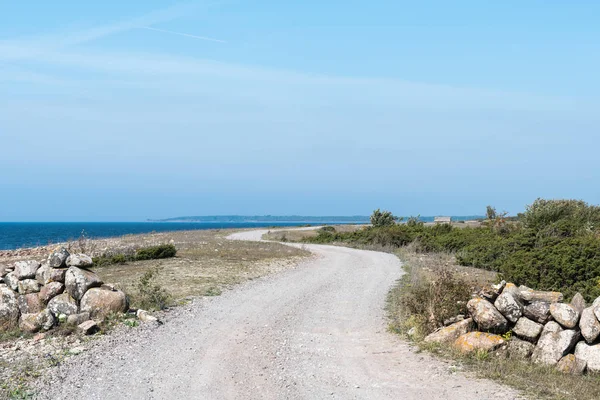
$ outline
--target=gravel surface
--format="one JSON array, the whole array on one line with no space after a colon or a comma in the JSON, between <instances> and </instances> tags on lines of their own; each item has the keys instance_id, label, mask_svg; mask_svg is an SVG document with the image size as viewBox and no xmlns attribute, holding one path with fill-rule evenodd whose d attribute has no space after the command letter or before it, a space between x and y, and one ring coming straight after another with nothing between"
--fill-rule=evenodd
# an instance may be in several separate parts
<instances>
[{"instance_id":1,"label":"gravel surface","mask_svg":"<svg viewBox=\"0 0 600 400\"><path fill-rule=\"evenodd\" d=\"M91 349L52 370L39 383L38 398L54 399L313 399L507 399L518 398L517 392L490 381L474 379L455 372L450 364L416 352L407 344L386 331L384 306L387 290L402 273L400 261L394 255L332 246L306 245L316 256L300 264L297 268L243 284L214 298L205 298L172 312L163 325L117 332L99 340ZM252 231L232 235L233 239L258 240L265 231Z\"/></svg>"}]
</instances>

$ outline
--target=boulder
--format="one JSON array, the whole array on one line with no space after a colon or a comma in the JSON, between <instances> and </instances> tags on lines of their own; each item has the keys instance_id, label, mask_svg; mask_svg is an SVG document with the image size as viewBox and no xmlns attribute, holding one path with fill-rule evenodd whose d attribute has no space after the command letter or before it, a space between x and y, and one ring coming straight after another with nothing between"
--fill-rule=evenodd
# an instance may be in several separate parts
<instances>
[{"instance_id":1,"label":"boulder","mask_svg":"<svg viewBox=\"0 0 600 400\"><path fill-rule=\"evenodd\" d=\"M471 331L473 326L473 318L469 318L464 320L445 327L437 331L432 333L425 337L424 341L429 343L433 342L440 343L451 343L455 342L458 337L462 335ZM140 315L148 314L143 310L138 310L137 316L141 319Z\"/></svg>"},{"instance_id":2,"label":"boulder","mask_svg":"<svg viewBox=\"0 0 600 400\"><path fill-rule=\"evenodd\" d=\"M65 283L65 281L66 273L68 269L66 268L50 268L46 276L46 283L52 282L56 282Z\"/></svg>"},{"instance_id":3,"label":"boulder","mask_svg":"<svg viewBox=\"0 0 600 400\"><path fill-rule=\"evenodd\" d=\"M40 284L34 279L26 279L18 282L18 292L23 295L26 294L32 293L36 293L40 291Z\"/></svg>"},{"instance_id":4,"label":"boulder","mask_svg":"<svg viewBox=\"0 0 600 400\"><path fill-rule=\"evenodd\" d=\"M49 309L44 309L44 310L37 314L36 319L37 322L40 326L42 331L47 331L51 329L56 323L56 319L52 313Z\"/></svg>"},{"instance_id":5,"label":"boulder","mask_svg":"<svg viewBox=\"0 0 600 400\"><path fill-rule=\"evenodd\" d=\"M527 302L531 302L540 301L550 303L554 303L563 301L563 294L559 292L544 291L540 291L534 290L523 285L519 286L519 297L523 300Z\"/></svg>"},{"instance_id":6,"label":"boulder","mask_svg":"<svg viewBox=\"0 0 600 400\"><path fill-rule=\"evenodd\" d=\"M507 283L506 283L504 288L502 292L504 293L504 292L512 294L515 298L520 298L520 292L518 287L513 283L509 283L511 282Z\"/></svg>"},{"instance_id":7,"label":"boulder","mask_svg":"<svg viewBox=\"0 0 600 400\"><path fill-rule=\"evenodd\" d=\"M557 364L556 369L561 372L566 374L577 375L582 375L585 370L587 362L577 357L573 354L568 354L562 358Z\"/></svg>"},{"instance_id":8,"label":"boulder","mask_svg":"<svg viewBox=\"0 0 600 400\"><path fill-rule=\"evenodd\" d=\"M88 320L78 325L78 328L80 332L86 335L90 335L95 333L99 331L100 329L96 322L92 320Z\"/></svg>"},{"instance_id":9,"label":"boulder","mask_svg":"<svg viewBox=\"0 0 600 400\"><path fill-rule=\"evenodd\" d=\"M595 299L592 304L592 307L595 307L600 306L600 297L599 297Z\"/></svg>"},{"instance_id":10,"label":"boulder","mask_svg":"<svg viewBox=\"0 0 600 400\"><path fill-rule=\"evenodd\" d=\"M448 326L464 320L465 320L465 316L461 314L458 315L444 320L444 326Z\"/></svg>"},{"instance_id":11,"label":"boulder","mask_svg":"<svg viewBox=\"0 0 600 400\"><path fill-rule=\"evenodd\" d=\"M93 264L92 258L90 256L83 254L72 254L67 258L66 263L67 267L73 267L86 268L91 267Z\"/></svg>"},{"instance_id":12,"label":"boulder","mask_svg":"<svg viewBox=\"0 0 600 400\"><path fill-rule=\"evenodd\" d=\"M474 321L476 322L480 330L501 333L507 332L508 327L508 323L505 317L487 300L479 298L473 298L467 304L467 308Z\"/></svg>"},{"instance_id":13,"label":"boulder","mask_svg":"<svg viewBox=\"0 0 600 400\"><path fill-rule=\"evenodd\" d=\"M574 296L571 301L571 306L581 314L586 307L586 303L585 300L582 295L578 292Z\"/></svg>"},{"instance_id":14,"label":"boulder","mask_svg":"<svg viewBox=\"0 0 600 400\"><path fill-rule=\"evenodd\" d=\"M128 307L128 299L124 292L117 290L112 290L104 288L90 288L85 294L81 300L80 306L82 312L89 312L91 317L95 319L103 319L108 315L112 313L122 313L127 311Z\"/></svg>"},{"instance_id":15,"label":"boulder","mask_svg":"<svg viewBox=\"0 0 600 400\"><path fill-rule=\"evenodd\" d=\"M52 313L55 317L59 317L62 313L66 316L74 314L77 314L79 309L76 300L67 293L63 293L55 297L50 300L47 307Z\"/></svg>"},{"instance_id":16,"label":"boulder","mask_svg":"<svg viewBox=\"0 0 600 400\"><path fill-rule=\"evenodd\" d=\"M33 293L29 294L23 295L18 296L17 301L18 306L21 314L36 314L42 311L43 307L42 301L40 299L38 293Z\"/></svg>"},{"instance_id":17,"label":"boulder","mask_svg":"<svg viewBox=\"0 0 600 400\"><path fill-rule=\"evenodd\" d=\"M158 318L157 318L153 316L148 312L144 310L140 309L136 312L136 314L137 318L141 321L145 323L159 322ZM458 336L453 340L454 341ZM427 339L428 338L424 339L427 340Z\"/></svg>"},{"instance_id":18,"label":"boulder","mask_svg":"<svg viewBox=\"0 0 600 400\"><path fill-rule=\"evenodd\" d=\"M39 294L40 299L43 304L47 304L52 298L64 292L64 285L59 282L50 282L42 287Z\"/></svg>"},{"instance_id":19,"label":"boulder","mask_svg":"<svg viewBox=\"0 0 600 400\"><path fill-rule=\"evenodd\" d=\"M579 332L572 330L564 330L556 323L551 320L544 328L532 355L532 360L535 362L550 365L556 365L561 358L570 352L570 351L577 342L579 338Z\"/></svg>"},{"instance_id":20,"label":"boulder","mask_svg":"<svg viewBox=\"0 0 600 400\"><path fill-rule=\"evenodd\" d=\"M519 337L523 339L531 342L535 342L540 335L544 326L525 317L520 317L513 329L513 332Z\"/></svg>"},{"instance_id":21,"label":"boulder","mask_svg":"<svg viewBox=\"0 0 600 400\"><path fill-rule=\"evenodd\" d=\"M574 355L578 358L586 362L588 372L600 372L600 344L593 345L589 345L582 341L577 344L575 350Z\"/></svg>"},{"instance_id":22,"label":"boulder","mask_svg":"<svg viewBox=\"0 0 600 400\"><path fill-rule=\"evenodd\" d=\"M594 306L585 308L581 314L579 325L582 335L586 341L586 342L591 343L597 339L600 334L600 323L597 318L594 312Z\"/></svg>"},{"instance_id":23,"label":"boulder","mask_svg":"<svg viewBox=\"0 0 600 400\"><path fill-rule=\"evenodd\" d=\"M47 264L43 264L36 272L35 279L42 285L46 284L46 277L49 272L50 268Z\"/></svg>"},{"instance_id":24,"label":"boulder","mask_svg":"<svg viewBox=\"0 0 600 400\"><path fill-rule=\"evenodd\" d=\"M19 329L24 332L31 333L35 333L39 331L41 327L37 320L37 313L31 313L29 314L22 314L19 320Z\"/></svg>"},{"instance_id":25,"label":"boulder","mask_svg":"<svg viewBox=\"0 0 600 400\"><path fill-rule=\"evenodd\" d=\"M3 279L6 284L11 290L16 291L18 290L18 285L19 279L15 276L14 272L11 272L6 275L5 275Z\"/></svg>"},{"instance_id":26,"label":"boulder","mask_svg":"<svg viewBox=\"0 0 600 400\"><path fill-rule=\"evenodd\" d=\"M85 322L86 321L90 320L90 315L87 311L82 313L74 314L68 316L66 322L68 325L77 326Z\"/></svg>"},{"instance_id":27,"label":"boulder","mask_svg":"<svg viewBox=\"0 0 600 400\"><path fill-rule=\"evenodd\" d=\"M550 313L554 319L563 327L569 329L576 327L579 321L580 315L579 313L572 305L563 303L552 303L550 306Z\"/></svg>"},{"instance_id":28,"label":"boulder","mask_svg":"<svg viewBox=\"0 0 600 400\"><path fill-rule=\"evenodd\" d=\"M491 351L502 345L505 341L501 336L494 334L482 332L470 332L462 335L454 342L454 346L463 353L471 352L477 350Z\"/></svg>"},{"instance_id":29,"label":"boulder","mask_svg":"<svg viewBox=\"0 0 600 400\"><path fill-rule=\"evenodd\" d=\"M0 332L9 330L14 328L18 325L19 319L19 311L16 293L12 291L12 290L5 286L0 286Z\"/></svg>"},{"instance_id":30,"label":"boulder","mask_svg":"<svg viewBox=\"0 0 600 400\"><path fill-rule=\"evenodd\" d=\"M70 254L66 248L62 247L57 249L50 254L48 258L48 265L52 268L62 268L66 267L66 261Z\"/></svg>"},{"instance_id":31,"label":"boulder","mask_svg":"<svg viewBox=\"0 0 600 400\"><path fill-rule=\"evenodd\" d=\"M494 304L497 310L511 322L514 323L523 315L523 306L520 301L516 298L509 292L504 292L498 296Z\"/></svg>"},{"instance_id":32,"label":"boulder","mask_svg":"<svg viewBox=\"0 0 600 400\"><path fill-rule=\"evenodd\" d=\"M519 359L526 359L530 357L535 347L535 345L527 341L521 340L517 338L512 338L507 345L507 354L510 358Z\"/></svg>"},{"instance_id":33,"label":"boulder","mask_svg":"<svg viewBox=\"0 0 600 400\"><path fill-rule=\"evenodd\" d=\"M525 306L523 312L524 316L534 321L539 323L544 324L550 319L550 303L538 301L535 301Z\"/></svg>"},{"instance_id":34,"label":"boulder","mask_svg":"<svg viewBox=\"0 0 600 400\"><path fill-rule=\"evenodd\" d=\"M85 293L91 288L101 286L103 283L97 275L93 272L75 267L71 267L66 271L65 282L65 287L67 292L74 298L78 300L81 300Z\"/></svg>"},{"instance_id":35,"label":"boulder","mask_svg":"<svg viewBox=\"0 0 600 400\"><path fill-rule=\"evenodd\" d=\"M490 285L485 287L478 292L479 296L491 302L494 302L502 292L503 290L506 285L506 281L503 280L502 282L496 285Z\"/></svg>"},{"instance_id":36,"label":"boulder","mask_svg":"<svg viewBox=\"0 0 600 400\"><path fill-rule=\"evenodd\" d=\"M34 279L37 271L41 264L36 261L20 261L15 263L14 272L15 276L20 280L27 279Z\"/></svg>"}]
</instances>

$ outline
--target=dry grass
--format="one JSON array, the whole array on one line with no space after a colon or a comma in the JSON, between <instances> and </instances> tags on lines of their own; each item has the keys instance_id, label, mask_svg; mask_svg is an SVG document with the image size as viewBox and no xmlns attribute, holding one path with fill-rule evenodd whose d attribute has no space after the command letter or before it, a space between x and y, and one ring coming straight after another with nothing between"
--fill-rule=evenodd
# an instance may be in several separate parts
<instances>
[{"instance_id":1,"label":"dry grass","mask_svg":"<svg viewBox=\"0 0 600 400\"><path fill-rule=\"evenodd\" d=\"M283 242L302 242L307 238L314 237L318 235L318 227L315 227L315 229L307 230L279 230L269 231L267 234L263 235L263 239L268 240ZM358 230L365 225L353 225L345 224L343 225L332 225L337 232L352 232Z\"/></svg>"},{"instance_id":2,"label":"dry grass","mask_svg":"<svg viewBox=\"0 0 600 400\"><path fill-rule=\"evenodd\" d=\"M411 289L411 285L418 286L422 280L436 280L446 271L451 271L469 286L469 290L473 291L496 280L496 273L457 265L452 254L419 254L411 251L410 246L401 250L397 253L404 263L407 274L390 292L388 298L388 313L390 317L391 329L407 337L406 333L412 326L416 328L410 338L422 349L452 361L456 365L480 377L496 380L520 390L528 397L553 400L593 400L600 399L600 375L571 376L558 372L554 368L508 358L502 351L492 353L464 355L450 347L424 343L422 340L427 332L420 332L424 320L417 315L409 315L401 308L402 298Z\"/></svg>"},{"instance_id":3,"label":"dry grass","mask_svg":"<svg viewBox=\"0 0 600 400\"><path fill-rule=\"evenodd\" d=\"M176 300L193 296L216 295L236 284L288 268L296 264L301 257L309 256L308 252L276 243L265 243L227 240L226 236L234 232L230 230L211 230L209 231L190 231L128 236L121 239L120 245L141 247L161 243L173 243L178 250L177 256L171 259L140 261L119 265L99 267L95 270L103 280L117 285L127 292L134 292L136 284L146 271L157 267L159 271L157 282Z\"/></svg>"}]
</instances>

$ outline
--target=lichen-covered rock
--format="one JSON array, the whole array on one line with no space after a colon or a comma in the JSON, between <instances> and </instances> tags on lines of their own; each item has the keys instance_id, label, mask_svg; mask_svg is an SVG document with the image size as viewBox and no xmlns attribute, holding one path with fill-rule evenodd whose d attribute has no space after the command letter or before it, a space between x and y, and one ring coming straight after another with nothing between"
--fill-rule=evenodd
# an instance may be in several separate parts
<instances>
[{"instance_id":1,"label":"lichen-covered rock","mask_svg":"<svg viewBox=\"0 0 600 400\"><path fill-rule=\"evenodd\" d=\"M540 301L536 301L525 306L523 312L524 316L534 321L539 323L544 324L549 321L550 317L550 303Z\"/></svg>"},{"instance_id":2,"label":"lichen-covered rock","mask_svg":"<svg viewBox=\"0 0 600 400\"><path fill-rule=\"evenodd\" d=\"M87 311L82 313L74 314L68 316L66 322L68 325L77 326L81 324L86 321L90 320L90 315Z\"/></svg>"},{"instance_id":3,"label":"lichen-covered rock","mask_svg":"<svg viewBox=\"0 0 600 400\"><path fill-rule=\"evenodd\" d=\"M50 282L42 287L39 294L40 299L43 304L47 304L52 298L58 295L63 293L64 289L64 285L59 282Z\"/></svg>"},{"instance_id":4,"label":"lichen-covered rock","mask_svg":"<svg viewBox=\"0 0 600 400\"><path fill-rule=\"evenodd\" d=\"M541 291L534 290L523 285L519 286L519 295L521 299L527 302L541 301L543 302L552 303L559 302L563 301L563 294L559 292Z\"/></svg>"},{"instance_id":5,"label":"lichen-covered rock","mask_svg":"<svg viewBox=\"0 0 600 400\"><path fill-rule=\"evenodd\" d=\"M66 273L68 269L66 268L50 268L46 276L46 283L52 282L56 282L65 283Z\"/></svg>"},{"instance_id":6,"label":"lichen-covered rock","mask_svg":"<svg viewBox=\"0 0 600 400\"><path fill-rule=\"evenodd\" d=\"M15 276L20 280L27 279L34 279L37 271L40 266L40 263L36 261L20 261L15 263L14 272Z\"/></svg>"},{"instance_id":7,"label":"lichen-covered rock","mask_svg":"<svg viewBox=\"0 0 600 400\"><path fill-rule=\"evenodd\" d=\"M490 285L483 288L478 292L479 296L491 302L494 302L502 292L504 288L506 285L506 281L503 280L502 282L496 285Z\"/></svg>"},{"instance_id":8,"label":"lichen-covered rock","mask_svg":"<svg viewBox=\"0 0 600 400\"><path fill-rule=\"evenodd\" d=\"M101 286L103 283L97 275L93 272L75 267L71 267L66 271L65 282L65 287L67 292L74 298L78 300L81 300L85 293L91 288Z\"/></svg>"},{"instance_id":9,"label":"lichen-covered rock","mask_svg":"<svg viewBox=\"0 0 600 400\"><path fill-rule=\"evenodd\" d=\"M574 295L574 296L571 301L571 306L581 314L586 307L586 303L584 298L579 292Z\"/></svg>"},{"instance_id":10,"label":"lichen-covered rock","mask_svg":"<svg viewBox=\"0 0 600 400\"><path fill-rule=\"evenodd\" d=\"M535 342L541 333L544 326L525 317L520 317L513 329L513 332L519 337L523 339L531 342Z\"/></svg>"},{"instance_id":11,"label":"lichen-covered rock","mask_svg":"<svg viewBox=\"0 0 600 400\"><path fill-rule=\"evenodd\" d=\"M587 362L577 357L573 354L568 354L562 358L557 364L556 369L561 372L566 374L577 375L582 375L585 370Z\"/></svg>"},{"instance_id":12,"label":"lichen-covered rock","mask_svg":"<svg viewBox=\"0 0 600 400\"><path fill-rule=\"evenodd\" d=\"M91 317L95 319L102 319L111 313L121 313L127 311L128 307L128 300L126 295L122 291L116 290L112 290L105 288L91 288L84 294L80 304L82 312L89 312Z\"/></svg>"},{"instance_id":13,"label":"lichen-covered rock","mask_svg":"<svg viewBox=\"0 0 600 400\"><path fill-rule=\"evenodd\" d=\"M57 249L50 254L48 258L48 265L52 268L62 268L66 267L66 261L70 254L65 247Z\"/></svg>"},{"instance_id":14,"label":"lichen-covered rock","mask_svg":"<svg viewBox=\"0 0 600 400\"><path fill-rule=\"evenodd\" d=\"M597 339L600 334L600 323L595 315L593 307L585 308L581 314L579 325L582 335L586 341L586 342L591 343Z\"/></svg>"},{"instance_id":15,"label":"lichen-covered rock","mask_svg":"<svg viewBox=\"0 0 600 400\"><path fill-rule=\"evenodd\" d=\"M47 308L51 311L53 315L57 317L61 314L63 314L66 316L79 313L79 308L75 299L71 297L68 293L63 293L51 299L48 304Z\"/></svg>"},{"instance_id":16,"label":"lichen-covered rock","mask_svg":"<svg viewBox=\"0 0 600 400\"><path fill-rule=\"evenodd\" d=\"M523 306L520 301L516 298L509 292L504 292L499 295L494 304L494 305L499 312L511 322L514 323L523 315Z\"/></svg>"},{"instance_id":17,"label":"lichen-covered rock","mask_svg":"<svg viewBox=\"0 0 600 400\"><path fill-rule=\"evenodd\" d=\"M473 322L472 317L445 327L439 330L428 335L424 340L425 342L448 343L453 343L460 336L472 330Z\"/></svg>"},{"instance_id":18,"label":"lichen-covered rock","mask_svg":"<svg viewBox=\"0 0 600 400\"><path fill-rule=\"evenodd\" d=\"M44 309L39 313L37 314L36 319L37 322L40 326L42 331L47 331L51 329L55 324L56 326L56 320L54 316L50 310L48 309Z\"/></svg>"},{"instance_id":19,"label":"lichen-covered rock","mask_svg":"<svg viewBox=\"0 0 600 400\"><path fill-rule=\"evenodd\" d=\"M508 328L508 322L504 316L495 308L493 304L484 299L478 298L473 298L467 304L467 308L474 321L475 321L481 331L486 331L500 333L506 332Z\"/></svg>"},{"instance_id":20,"label":"lichen-covered rock","mask_svg":"<svg viewBox=\"0 0 600 400\"><path fill-rule=\"evenodd\" d=\"M15 292L5 286L0 286L0 332L9 330L14 328L18 325L19 319L19 310L17 300L17 296Z\"/></svg>"},{"instance_id":21,"label":"lichen-covered rock","mask_svg":"<svg viewBox=\"0 0 600 400\"><path fill-rule=\"evenodd\" d=\"M505 341L501 336L494 334L482 332L470 332L460 336L454 343L454 346L463 353L473 352L471 351L480 350L491 351L502 345Z\"/></svg>"},{"instance_id":22,"label":"lichen-covered rock","mask_svg":"<svg viewBox=\"0 0 600 400\"><path fill-rule=\"evenodd\" d=\"M554 365L574 347L579 338L579 332L577 331L568 329L564 330L556 323L551 320L544 328L537 343L532 355L532 360L535 362L550 365Z\"/></svg>"},{"instance_id":23,"label":"lichen-covered rock","mask_svg":"<svg viewBox=\"0 0 600 400\"><path fill-rule=\"evenodd\" d=\"M86 335L91 335L99 331L100 329L96 322L92 320L88 320L78 325L78 328L80 332Z\"/></svg>"},{"instance_id":24,"label":"lichen-covered rock","mask_svg":"<svg viewBox=\"0 0 600 400\"><path fill-rule=\"evenodd\" d=\"M550 306L550 313L554 319L563 327L569 329L576 327L579 321L580 315L579 313L572 305L563 303L552 303Z\"/></svg>"},{"instance_id":25,"label":"lichen-covered rock","mask_svg":"<svg viewBox=\"0 0 600 400\"><path fill-rule=\"evenodd\" d=\"M18 282L18 292L23 295L26 294L32 293L36 293L40 291L40 284L34 279L26 279Z\"/></svg>"},{"instance_id":26,"label":"lichen-covered rock","mask_svg":"<svg viewBox=\"0 0 600 400\"><path fill-rule=\"evenodd\" d=\"M520 291L518 287L513 283L509 283L511 282L507 283L506 283L504 288L502 292L504 293L504 292L512 294L515 298L520 298Z\"/></svg>"},{"instance_id":27,"label":"lichen-covered rock","mask_svg":"<svg viewBox=\"0 0 600 400\"><path fill-rule=\"evenodd\" d=\"M513 338L508 342L506 351L509 358L520 359L526 359L530 357L535 347L535 345L527 341L521 340L517 338Z\"/></svg>"},{"instance_id":28,"label":"lichen-covered rock","mask_svg":"<svg viewBox=\"0 0 600 400\"><path fill-rule=\"evenodd\" d=\"M46 282L46 276L50 268L48 264L44 264L40 266L36 272L35 279L43 286Z\"/></svg>"},{"instance_id":29,"label":"lichen-covered rock","mask_svg":"<svg viewBox=\"0 0 600 400\"><path fill-rule=\"evenodd\" d=\"M3 279L6 284L11 290L16 291L18 290L18 285L19 279L15 276L14 272L11 272L6 275L5 275Z\"/></svg>"},{"instance_id":30,"label":"lichen-covered rock","mask_svg":"<svg viewBox=\"0 0 600 400\"><path fill-rule=\"evenodd\" d=\"M92 258L87 255L83 254L71 254L67 259L65 264L69 267L74 267L85 268L89 267L93 265L93 261Z\"/></svg>"},{"instance_id":31,"label":"lichen-covered rock","mask_svg":"<svg viewBox=\"0 0 600 400\"><path fill-rule=\"evenodd\" d=\"M21 314L19 321L19 329L24 332L31 333L35 333L39 331L41 327L38 323L37 318L37 313L30 313L28 314Z\"/></svg>"},{"instance_id":32,"label":"lichen-covered rock","mask_svg":"<svg viewBox=\"0 0 600 400\"><path fill-rule=\"evenodd\" d=\"M32 293L30 294L22 295L18 296L17 301L20 313L23 314L36 314L43 310L43 305L37 293Z\"/></svg>"},{"instance_id":33,"label":"lichen-covered rock","mask_svg":"<svg viewBox=\"0 0 600 400\"><path fill-rule=\"evenodd\" d=\"M591 372L600 372L600 344L593 345L589 345L582 341L577 344L575 350L574 355L578 358L586 362L587 366L587 370Z\"/></svg>"}]
</instances>

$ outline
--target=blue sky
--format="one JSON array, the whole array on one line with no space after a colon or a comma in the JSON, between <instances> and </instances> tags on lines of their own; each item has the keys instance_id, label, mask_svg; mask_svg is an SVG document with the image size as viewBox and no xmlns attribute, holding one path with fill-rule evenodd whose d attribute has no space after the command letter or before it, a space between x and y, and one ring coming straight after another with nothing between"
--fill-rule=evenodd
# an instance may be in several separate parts
<instances>
[{"instance_id":1,"label":"blue sky","mask_svg":"<svg viewBox=\"0 0 600 400\"><path fill-rule=\"evenodd\" d=\"M296 214L329 215L367 214L379 206L401 215L482 214L487 203L516 214L536 198L580 198L597 205L600 201L598 166L600 69L600 3L589 1L455 1L252 1L173 2L148 0L143 2L0 2L0 221L136 220L184 215L225 214Z\"/></svg>"}]
</instances>

